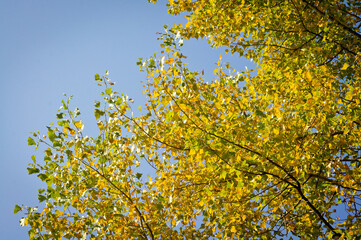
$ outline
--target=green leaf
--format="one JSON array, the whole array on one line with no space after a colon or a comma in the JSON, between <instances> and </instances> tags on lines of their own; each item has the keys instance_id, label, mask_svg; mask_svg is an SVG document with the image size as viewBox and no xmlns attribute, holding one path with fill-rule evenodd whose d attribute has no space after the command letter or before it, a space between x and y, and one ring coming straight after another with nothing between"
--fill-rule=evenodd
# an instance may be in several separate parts
<instances>
[{"instance_id":1,"label":"green leaf","mask_svg":"<svg viewBox=\"0 0 361 240\"><path fill-rule=\"evenodd\" d=\"M136 173L136 178L139 179L141 178L143 174L141 173Z\"/></svg>"},{"instance_id":2,"label":"green leaf","mask_svg":"<svg viewBox=\"0 0 361 240\"><path fill-rule=\"evenodd\" d=\"M104 112L98 109L95 109L94 112L95 118L98 119L105 114Z\"/></svg>"},{"instance_id":3,"label":"green leaf","mask_svg":"<svg viewBox=\"0 0 361 240\"><path fill-rule=\"evenodd\" d=\"M40 195L39 193L38 198L39 202L42 202L46 200L46 197L44 195Z\"/></svg>"},{"instance_id":4,"label":"green leaf","mask_svg":"<svg viewBox=\"0 0 361 240\"><path fill-rule=\"evenodd\" d=\"M48 136L50 141L53 142L55 141L56 137L54 130L53 130L49 128L48 132Z\"/></svg>"},{"instance_id":5,"label":"green leaf","mask_svg":"<svg viewBox=\"0 0 361 240\"><path fill-rule=\"evenodd\" d=\"M220 177L221 178L225 179L227 175L227 172L226 171L222 171Z\"/></svg>"},{"instance_id":6,"label":"green leaf","mask_svg":"<svg viewBox=\"0 0 361 240\"><path fill-rule=\"evenodd\" d=\"M109 95L111 95L112 91L112 88L107 88L106 90L105 88L105 93Z\"/></svg>"},{"instance_id":7,"label":"green leaf","mask_svg":"<svg viewBox=\"0 0 361 240\"><path fill-rule=\"evenodd\" d=\"M63 99L62 101L62 105L65 110L69 109L68 108L67 102L66 104Z\"/></svg>"},{"instance_id":8,"label":"green leaf","mask_svg":"<svg viewBox=\"0 0 361 240\"><path fill-rule=\"evenodd\" d=\"M73 238L71 234L69 233L68 233L64 235L63 238L68 239L72 239Z\"/></svg>"},{"instance_id":9,"label":"green leaf","mask_svg":"<svg viewBox=\"0 0 361 240\"><path fill-rule=\"evenodd\" d=\"M99 81L100 79L100 77L98 73L96 73L95 76L95 80Z\"/></svg>"},{"instance_id":10,"label":"green leaf","mask_svg":"<svg viewBox=\"0 0 361 240\"><path fill-rule=\"evenodd\" d=\"M54 141L53 143L53 147L61 147L62 145L60 141Z\"/></svg>"},{"instance_id":11,"label":"green leaf","mask_svg":"<svg viewBox=\"0 0 361 240\"><path fill-rule=\"evenodd\" d=\"M63 119L65 115L65 113L58 113L60 114L56 114L57 119Z\"/></svg>"},{"instance_id":12,"label":"green leaf","mask_svg":"<svg viewBox=\"0 0 361 240\"><path fill-rule=\"evenodd\" d=\"M31 145L36 145L35 141L30 137L28 137L28 143L29 147Z\"/></svg>"},{"instance_id":13,"label":"green leaf","mask_svg":"<svg viewBox=\"0 0 361 240\"><path fill-rule=\"evenodd\" d=\"M156 207L158 210L162 210L164 206L162 205L164 204L158 203L157 202Z\"/></svg>"},{"instance_id":14,"label":"green leaf","mask_svg":"<svg viewBox=\"0 0 361 240\"><path fill-rule=\"evenodd\" d=\"M41 171L37 168L33 167L34 168L27 168L28 172L29 175L38 173Z\"/></svg>"},{"instance_id":15,"label":"green leaf","mask_svg":"<svg viewBox=\"0 0 361 240\"><path fill-rule=\"evenodd\" d=\"M44 151L47 155L48 156L52 156L52 153L50 148L48 148L45 150Z\"/></svg>"},{"instance_id":16,"label":"green leaf","mask_svg":"<svg viewBox=\"0 0 361 240\"><path fill-rule=\"evenodd\" d=\"M261 111L257 109L255 112L255 113L257 116L266 117L265 113L264 113Z\"/></svg>"},{"instance_id":17,"label":"green leaf","mask_svg":"<svg viewBox=\"0 0 361 240\"><path fill-rule=\"evenodd\" d=\"M18 205L16 204L14 208L14 214L15 214L22 210L22 208Z\"/></svg>"},{"instance_id":18,"label":"green leaf","mask_svg":"<svg viewBox=\"0 0 361 240\"><path fill-rule=\"evenodd\" d=\"M45 174L40 174L38 175L39 179L41 179L43 181L47 180L48 176Z\"/></svg>"}]
</instances>

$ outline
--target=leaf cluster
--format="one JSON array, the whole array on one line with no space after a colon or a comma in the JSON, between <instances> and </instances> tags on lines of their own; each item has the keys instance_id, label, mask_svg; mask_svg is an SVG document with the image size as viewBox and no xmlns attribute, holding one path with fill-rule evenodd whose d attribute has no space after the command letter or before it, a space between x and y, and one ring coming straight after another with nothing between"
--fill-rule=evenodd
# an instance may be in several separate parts
<instances>
[{"instance_id":1,"label":"leaf cluster","mask_svg":"<svg viewBox=\"0 0 361 240\"><path fill-rule=\"evenodd\" d=\"M69 111L69 101L64 101L57 115L57 125L50 125L46 136L35 133L27 139L30 146L46 145L43 161L38 162L34 156L28 170L47 184L46 189L39 190L39 201L46 204L42 210L16 205L14 212L26 210L20 224L30 226L29 234L31 239L89 238L98 239L276 239L297 237L301 239L354 239L361 236L361 162L361 124L360 41L361 5L356 1L322 1L292 0L286 1L220 0L177 1L168 0L169 14L186 14L187 23L167 28L160 36L162 55L139 60L138 65L147 75L143 93L148 97L146 104L134 115L132 107L132 98L114 91L107 72L103 77L96 73L95 79L104 89L102 102L95 102L94 113L100 133L95 137L83 136L83 121L78 120L79 110ZM225 47L225 53L237 54L255 60L258 64L256 71L238 71L220 58L214 71L214 80L205 79L204 71L190 71L181 50L183 39L206 37L213 47ZM152 176L145 177L145 169L152 169Z\"/></svg>"}]
</instances>

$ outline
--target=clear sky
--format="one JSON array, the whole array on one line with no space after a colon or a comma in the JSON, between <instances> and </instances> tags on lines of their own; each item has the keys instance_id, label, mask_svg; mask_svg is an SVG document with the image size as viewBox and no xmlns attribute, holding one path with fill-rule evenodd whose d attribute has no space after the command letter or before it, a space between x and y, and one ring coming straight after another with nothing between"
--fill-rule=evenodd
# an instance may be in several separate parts
<instances>
[{"instance_id":1,"label":"clear sky","mask_svg":"<svg viewBox=\"0 0 361 240\"><path fill-rule=\"evenodd\" d=\"M136 106L144 103L141 81L145 79L144 73L139 72L136 63L139 57L149 57L159 49L156 32L163 32L163 25L183 21L183 18L167 15L164 0L155 5L150 4L145 0L0 0L0 36L1 110L0 126L1 134L0 147L1 151L0 166L0 238L5 240L12 239L27 239L27 228L18 226L22 214L13 215L14 204L37 205L37 189L42 185L35 175L28 176L26 168L34 149L27 146L27 138L31 132L39 130L45 133L45 127L54 120L64 93L75 96L71 106L80 108L82 118L86 125L85 132L90 135L95 132L95 119L93 115L93 104L95 99L99 99L99 93L102 89L97 86L94 80L94 73L103 74L106 70L110 70L110 78L116 82L115 91L126 93L135 100ZM185 41L183 52L187 55L191 68L211 72L214 68L220 52L212 49L203 41ZM243 70L246 63L234 56L227 59ZM38 157L41 158L41 152L37 152Z\"/></svg>"}]
</instances>

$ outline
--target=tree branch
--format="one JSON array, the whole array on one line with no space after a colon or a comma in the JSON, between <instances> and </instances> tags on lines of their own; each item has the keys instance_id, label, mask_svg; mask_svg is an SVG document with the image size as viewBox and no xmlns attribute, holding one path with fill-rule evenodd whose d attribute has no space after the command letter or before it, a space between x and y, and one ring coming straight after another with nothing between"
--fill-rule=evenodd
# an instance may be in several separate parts
<instances>
[{"instance_id":1,"label":"tree branch","mask_svg":"<svg viewBox=\"0 0 361 240\"><path fill-rule=\"evenodd\" d=\"M334 21L334 22L345 30L347 31L361 40L361 34L358 33L349 27L345 25L336 19L331 15L327 15L330 19ZM319 13L323 16L327 16L326 15L324 12L317 8L318 7L312 4L306 0L301 0L305 3L310 6Z\"/></svg>"}]
</instances>

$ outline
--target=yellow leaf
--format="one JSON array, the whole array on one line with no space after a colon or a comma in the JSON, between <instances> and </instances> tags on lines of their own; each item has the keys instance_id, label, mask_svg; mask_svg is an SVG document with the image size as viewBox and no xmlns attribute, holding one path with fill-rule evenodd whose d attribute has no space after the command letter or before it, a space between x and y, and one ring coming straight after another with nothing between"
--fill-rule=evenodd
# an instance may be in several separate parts
<instances>
[{"instance_id":1,"label":"yellow leaf","mask_svg":"<svg viewBox=\"0 0 361 240\"><path fill-rule=\"evenodd\" d=\"M183 104L179 104L179 106L182 110L186 110L187 109L187 105Z\"/></svg>"},{"instance_id":2,"label":"yellow leaf","mask_svg":"<svg viewBox=\"0 0 361 240\"><path fill-rule=\"evenodd\" d=\"M83 125L84 124L80 121L78 121L74 123L74 126L78 129L82 129Z\"/></svg>"},{"instance_id":3,"label":"yellow leaf","mask_svg":"<svg viewBox=\"0 0 361 240\"><path fill-rule=\"evenodd\" d=\"M98 121L97 123L98 127L100 130L104 130L105 128L102 121Z\"/></svg>"},{"instance_id":4,"label":"yellow leaf","mask_svg":"<svg viewBox=\"0 0 361 240\"><path fill-rule=\"evenodd\" d=\"M174 62L174 58L169 58L168 60L168 64L172 64Z\"/></svg>"},{"instance_id":5,"label":"yellow leaf","mask_svg":"<svg viewBox=\"0 0 361 240\"><path fill-rule=\"evenodd\" d=\"M260 226L262 228L266 228L266 225L263 221Z\"/></svg>"},{"instance_id":6,"label":"yellow leaf","mask_svg":"<svg viewBox=\"0 0 361 240\"><path fill-rule=\"evenodd\" d=\"M70 132L71 135L74 135L75 134L75 130L71 128L67 127L66 126L66 130Z\"/></svg>"},{"instance_id":7,"label":"yellow leaf","mask_svg":"<svg viewBox=\"0 0 361 240\"><path fill-rule=\"evenodd\" d=\"M304 75L307 80L311 81L312 80L312 76L310 72L308 71L306 71Z\"/></svg>"},{"instance_id":8,"label":"yellow leaf","mask_svg":"<svg viewBox=\"0 0 361 240\"><path fill-rule=\"evenodd\" d=\"M275 128L274 127L273 132L276 136L277 135L279 134L279 129Z\"/></svg>"},{"instance_id":9,"label":"yellow leaf","mask_svg":"<svg viewBox=\"0 0 361 240\"><path fill-rule=\"evenodd\" d=\"M345 70L350 66L346 63L345 62L341 69L341 70Z\"/></svg>"}]
</instances>

